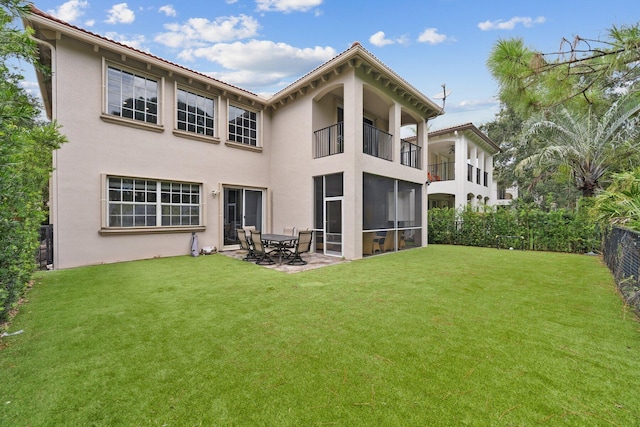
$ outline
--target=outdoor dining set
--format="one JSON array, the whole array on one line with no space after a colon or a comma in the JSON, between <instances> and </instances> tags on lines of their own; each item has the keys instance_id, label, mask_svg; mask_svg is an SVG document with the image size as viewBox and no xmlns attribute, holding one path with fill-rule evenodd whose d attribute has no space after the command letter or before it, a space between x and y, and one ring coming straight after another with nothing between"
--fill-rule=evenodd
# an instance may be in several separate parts
<instances>
[{"instance_id":1,"label":"outdoor dining set","mask_svg":"<svg viewBox=\"0 0 640 427\"><path fill-rule=\"evenodd\" d=\"M244 261L253 261L257 264L262 265L276 264L275 257L279 265L285 261L290 265L304 265L308 263L302 258L301 254L310 251L313 230L301 230L296 232L295 227L285 227L283 234L264 234L252 227L236 229L241 248L247 251Z\"/></svg>"}]
</instances>

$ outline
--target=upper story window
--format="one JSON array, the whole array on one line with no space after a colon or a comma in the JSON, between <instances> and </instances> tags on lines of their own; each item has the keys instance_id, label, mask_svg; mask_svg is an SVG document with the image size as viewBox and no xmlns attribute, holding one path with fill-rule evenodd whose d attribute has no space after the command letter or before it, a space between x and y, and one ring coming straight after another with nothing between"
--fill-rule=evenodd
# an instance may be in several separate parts
<instances>
[{"instance_id":1,"label":"upper story window","mask_svg":"<svg viewBox=\"0 0 640 427\"><path fill-rule=\"evenodd\" d=\"M257 140L258 130L257 113L234 105L229 105L228 124L228 140L253 146L258 146Z\"/></svg>"},{"instance_id":2,"label":"upper story window","mask_svg":"<svg viewBox=\"0 0 640 427\"><path fill-rule=\"evenodd\" d=\"M216 136L215 122L216 120L216 103L215 99L201 95L182 89L177 89L177 129L202 135L212 137Z\"/></svg>"},{"instance_id":3,"label":"upper story window","mask_svg":"<svg viewBox=\"0 0 640 427\"><path fill-rule=\"evenodd\" d=\"M152 124L158 124L158 80L128 71L109 65L107 68L107 114L121 117Z\"/></svg>"}]
</instances>

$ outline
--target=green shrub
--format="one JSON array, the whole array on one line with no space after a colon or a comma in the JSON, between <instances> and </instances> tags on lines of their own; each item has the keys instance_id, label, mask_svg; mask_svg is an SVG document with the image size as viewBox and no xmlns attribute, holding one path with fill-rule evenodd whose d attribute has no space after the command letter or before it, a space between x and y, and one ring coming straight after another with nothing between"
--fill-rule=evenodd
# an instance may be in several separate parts
<instances>
[{"instance_id":1,"label":"green shrub","mask_svg":"<svg viewBox=\"0 0 640 427\"><path fill-rule=\"evenodd\" d=\"M502 248L520 248L522 244L528 250L584 253L598 249L600 240L598 227L589 214L589 206L580 207L575 211L561 209L550 211L545 211L533 205L525 204L512 207L486 208L482 211L470 209L456 210L445 208L441 209L435 208L428 211L429 242L434 243L492 247L498 245Z\"/></svg>"}]
</instances>

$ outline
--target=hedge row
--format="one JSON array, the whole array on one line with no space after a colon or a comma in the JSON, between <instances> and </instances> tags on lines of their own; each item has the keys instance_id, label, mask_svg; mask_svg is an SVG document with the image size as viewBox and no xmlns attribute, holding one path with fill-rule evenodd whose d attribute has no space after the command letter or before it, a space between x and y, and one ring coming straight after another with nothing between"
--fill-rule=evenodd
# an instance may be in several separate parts
<instances>
[{"instance_id":1,"label":"hedge row","mask_svg":"<svg viewBox=\"0 0 640 427\"><path fill-rule=\"evenodd\" d=\"M547 251L583 253L600 250L600 229L587 214L585 209L575 212L562 209L547 212L535 207L527 207L490 209L480 212L467 209L461 211L445 208L430 209L428 213L429 243L508 248Z\"/></svg>"}]
</instances>

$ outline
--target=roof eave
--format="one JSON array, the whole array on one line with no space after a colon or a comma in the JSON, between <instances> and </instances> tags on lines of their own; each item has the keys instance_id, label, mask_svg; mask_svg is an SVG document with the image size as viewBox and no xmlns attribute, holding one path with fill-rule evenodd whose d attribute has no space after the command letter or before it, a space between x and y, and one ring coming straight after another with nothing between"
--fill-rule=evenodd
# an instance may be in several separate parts
<instances>
[{"instance_id":1,"label":"roof eave","mask_svg":"<svg viewBox=\"0 0 640 427\"><path fill-rule=\"evenodd\" d=\"M383 80L386 86L391 85L395 91L402 92L407 101L413 104L415 109L422 112L425 119L433 118L445 113L444 110L408 83L367 51L357 42L352 47L330 60L275 94L269 100L269 104L275 107L280 103L284 103L289 98L295 97L297 93L304 94L310 88L314 89L319 84L328 80L332 74L340 74L344 71L342 67L356 68L365 66L373 68L378 75L378 80Z\"/></svg>"},{"instance_id":2,"label":"roof eave","mask_svg":"<svg viewBox=\"0 0 640 427\"><path fill-rule=\"evenodd\" d=\"M255 105L266 106L268 100L256 94L179 65L165 60L148 53L141 51L79 28L50 16L32 6L32 12L23 18L23 25L33 27L37 31L42 31L46 29L53 32L58 39L63 34L93 46L95 50L104 49L126 58L132 58L153 67L165 70L170 73L177 74L210 85L234 95L239 99L245 99Z\"/></svg>"}]
</instances>

